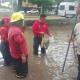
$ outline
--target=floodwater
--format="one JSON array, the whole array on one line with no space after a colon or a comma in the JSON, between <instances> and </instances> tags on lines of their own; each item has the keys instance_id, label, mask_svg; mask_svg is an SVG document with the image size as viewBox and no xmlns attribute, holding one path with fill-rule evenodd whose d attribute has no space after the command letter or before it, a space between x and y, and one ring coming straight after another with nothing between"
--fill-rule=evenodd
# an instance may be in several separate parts
<instances>
[{"instance_id":1,"label":"floodwater","mask_svg":"<svg viewBox=\"0 0 80 80\"><path fill-rule=\"evenodd\" d=\"M33 55L32 47L33 39L33 35L31 29L31 27L27 27L25 31L25 36L28 44L29 52L29 72L26 79L21 79L24 80L76 80L77 72L77 61L74 56L73 51L73 47L71 42L71 45L69 53L66 64L64 73L61 72L63 64L63 63L65 56L68 45L68 41L69 41L72 29L72 26L70 25L60 25L58 26L52 26L49 28L52 33L53 33L54 37L53 39L53 37L49 38L50 43L48 49L46 50L46 54L45 56L41 56L41 57ZM0 70L0 80L18 80L15 76L15 74L9 69L11 68L5 67L1 67Z\"/></svg>"}]
</instances>

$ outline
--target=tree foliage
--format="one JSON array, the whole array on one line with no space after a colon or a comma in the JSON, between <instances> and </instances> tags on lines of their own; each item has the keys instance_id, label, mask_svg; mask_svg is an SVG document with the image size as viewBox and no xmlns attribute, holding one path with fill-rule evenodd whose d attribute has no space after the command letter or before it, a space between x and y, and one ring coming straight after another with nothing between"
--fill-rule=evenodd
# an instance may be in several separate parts
<instances>
[{"instance_id":1,"label":"tree foliage","mask_svg":"<svg viewBox=\"0 0 80 80\"><path fill-rule=\"evenodd\" d=\"M28 1L34 4L41 5L43 4L46 5L51 5L53 1L54 0L30 0Z\"/></svg>"}]
</instances>

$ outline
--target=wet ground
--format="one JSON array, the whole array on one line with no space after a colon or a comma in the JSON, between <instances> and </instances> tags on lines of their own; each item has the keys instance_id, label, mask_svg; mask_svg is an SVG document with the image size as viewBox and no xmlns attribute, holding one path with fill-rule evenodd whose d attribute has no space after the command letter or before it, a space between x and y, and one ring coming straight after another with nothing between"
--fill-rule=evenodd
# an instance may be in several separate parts
<instances>
[{"instance_id":1,"label":"wet ground","mask_svg":"<svg viewBox=\"0 0 80 80\"><path fill-rule=\"evenodd\" d=\"M63 64L64 59L66 52L68 44L68 40L69 41L72 29L72 26L70 25L60 25L58 26L52 26L49 28L52 33L53 33L54 37L54 39L52 38L50 38L50 44L47 50L47 51L46 55L41 57L35 56L33 55L32 50L32 45L33 39L32 41L33 36L32 34L31 27L27 27L25 32L25 36L27 39L29 50L29 73L26 79L21 79L24 80L76 80L77 71L77 67L75 58L73 52L73 46L71 45L67 61L65 69L65 72L63 73L61 72ZM14 72L8 67L1 66L0 69L0 80L18 80L15 76ZM4 60L0 61L0 62L2 66L2 61Z\"/></svg>"}]
</instances>

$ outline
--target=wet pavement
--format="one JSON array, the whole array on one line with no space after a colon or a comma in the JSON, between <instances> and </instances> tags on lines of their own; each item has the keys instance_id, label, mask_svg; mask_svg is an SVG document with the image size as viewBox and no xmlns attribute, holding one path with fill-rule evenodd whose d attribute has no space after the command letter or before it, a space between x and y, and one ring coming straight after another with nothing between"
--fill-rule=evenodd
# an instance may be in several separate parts
<instances>
[{"instance_id":1,"label":"wet pavement","mask_svg":"<svg viewBox=\"0 0 80 80\"><path fill-rule=\"evenodd\" d=\"M61 72L63 64L63 63L65 56L68 45L68 42L70 38L72 27L71 25L60 25L58 26L51 26L50 29L52 33L53 31L54 37L55 38L51 38L49 39L50 43L48 49L45 51L47 52L45 56L40 57L36 56L33 55L32 50L32 45L33 39L32 41L33 36L32 34L31 27L27 27L25 32L25 36L28 43L29 51L29 74L28 74L26 79L21 79L24 80L76 80L77 72L77 63L73 53L73 47L71 42L71 45L69 53L66 64L64 73ZM9 68L11 67L7 67L3 66L5 67L0 67L0 80L20 80L16 78L14 72ZM0 61L1 65L3 65L3 61L4 60ZM1 57L0 60L2 59Z\"/></svg>"},{"instance_id":2,"label":"wet pavement","mask_svg":"<svg viewBox=\"0 0 80 80\"><path fill-rule=\"evenodd\" d=\"M54 39L51 40L50 38L50 44L47 50L47 58L45 58L46 62L46 63L48 66L49 72L47 73L51 74L53 79L51 80L76 80L77 74L77 58L76 60L74 55L72 41L71 44L69 52L67 59L67 60L64 73L62 73L63 62L65 57L68 46L68 44L71 34L72 27L68 26L62 26L59 28L54 28L55 30L55 34Z\"/></svg>"}]
</instances>

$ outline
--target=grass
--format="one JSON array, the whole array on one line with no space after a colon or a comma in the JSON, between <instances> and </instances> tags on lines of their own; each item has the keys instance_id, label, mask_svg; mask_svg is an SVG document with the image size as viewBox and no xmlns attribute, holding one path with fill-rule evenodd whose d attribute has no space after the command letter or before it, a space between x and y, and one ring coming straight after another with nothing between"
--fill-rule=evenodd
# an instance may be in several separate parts
<instances>
[{"instance_id":1,"label":"grass","mask_svg":"<svg viewBox=\"0 0 80 80\"><path fill-rule=\"evenodd\" d=\"M55 19L51 20L47 20L48 24L51 25L57 25L62 24L66 24L68 22L65 22L65 19Z\"/></svg>"},{"instance_id":2,"label":"grass","mask_svg":"<svg viewBox=\"0 0 80 80\"><path fill-rule=\"evenodd\" d=\"M65 19L50 19L52 20L48 19L47 21L49 25L56 25L63 24L67 24L67 21L66 23ZM31 25L33 24L34 20L27 20L25 21L26 25L32 26Z\"/></svg>"}]
</instances>

